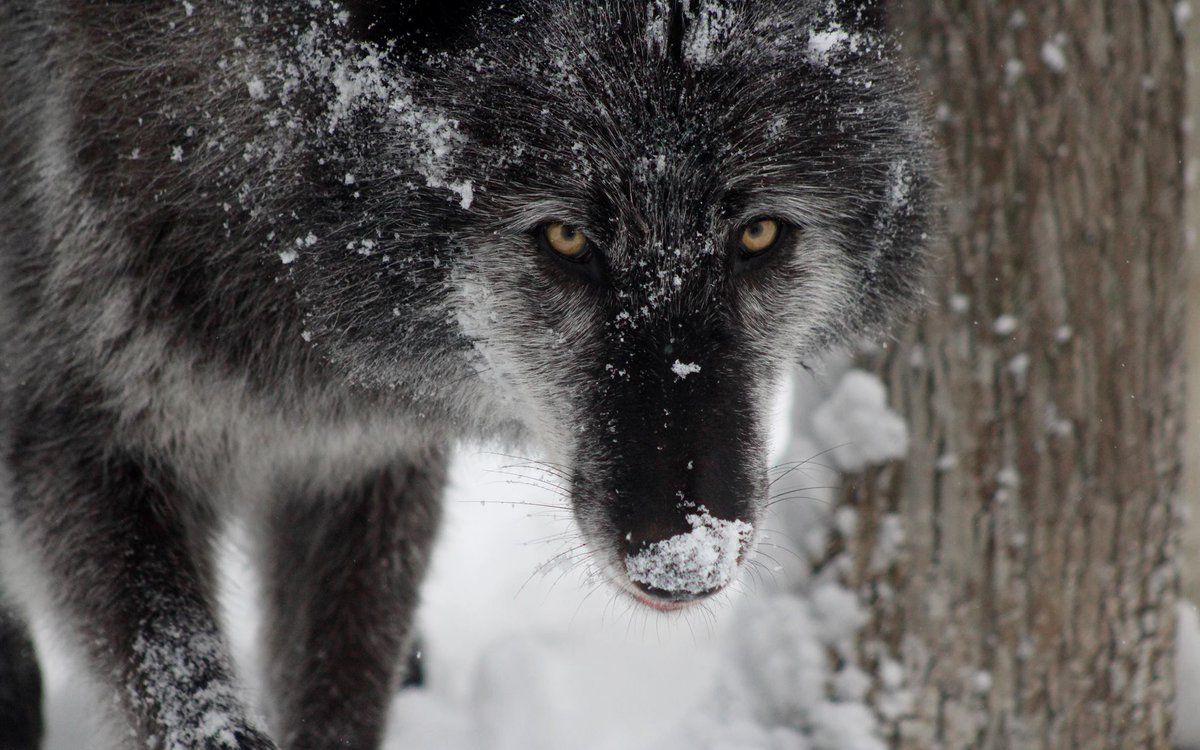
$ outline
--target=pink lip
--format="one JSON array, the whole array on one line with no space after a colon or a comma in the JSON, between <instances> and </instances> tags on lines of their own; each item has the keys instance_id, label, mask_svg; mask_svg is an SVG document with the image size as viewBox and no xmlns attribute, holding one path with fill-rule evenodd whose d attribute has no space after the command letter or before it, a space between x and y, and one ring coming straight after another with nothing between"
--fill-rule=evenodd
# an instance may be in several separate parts
<instances>
[{"instance_id":1,"label":"pink lip","mask_svg":"<svg viewBox=\"0 0 1200 750\"><path fill-rule=\"evenodd\" d=\"M694 601L682 602L667 602L655 600L638 593L632 592L628 592L638 602L661 612L675 612L683 609L695 603Z\"/></svg>"}]
</instances>

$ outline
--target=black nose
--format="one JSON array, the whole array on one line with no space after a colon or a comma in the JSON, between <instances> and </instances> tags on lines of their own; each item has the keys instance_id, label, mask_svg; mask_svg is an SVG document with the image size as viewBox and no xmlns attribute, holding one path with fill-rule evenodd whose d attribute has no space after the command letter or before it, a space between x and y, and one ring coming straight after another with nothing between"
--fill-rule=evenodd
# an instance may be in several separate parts
<instances>
[{"instance_id":1,"label":"black nose","mask_svg":"<svg viewBox=\"0 0 1200 750\"><path fill-rule=\"evenodd\" d=\"M749 548L765 479L761 464L763 443L755 392L744 385L754 380L744 363L752 361L750 354L736 349L724 328L681 318L663 327L639 330L640 345L622 344L620 355L628 365L623 378L602 377L610 385L596 392L603 397L593 412L597 421L587 433L604 437L589 444L599 470L585 480L592 484L607 516L607 527L621 536L611 541L624 553L625 574L638 596L656 604L686 602L709 596L727 586L736 574L739 561Z\"/></svg>"}]
</instances>

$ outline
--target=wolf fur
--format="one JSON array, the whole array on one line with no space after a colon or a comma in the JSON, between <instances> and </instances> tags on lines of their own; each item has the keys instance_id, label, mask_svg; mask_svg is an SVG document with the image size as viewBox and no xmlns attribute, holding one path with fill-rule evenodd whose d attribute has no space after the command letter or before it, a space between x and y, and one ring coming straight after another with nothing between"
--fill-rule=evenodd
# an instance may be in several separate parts
<instances>
[{"instance_id":1,"label":"wolf fur","mask_svg":"<svg viewBox=\"0 0 1200 750\"><path fill-rule=\"evenodd\" d=\"M598 572L647 603L670 606L707 592L639 588L624 570L629 555L689 531L689 513L754 526L764 501L764 416L772 389L790 363L880 326L918 294L931 187L926 129L876 4L806 0L520 0L516 2L159 0L5 0L0 10L0 431L3 451L2 546L7 579L0 630L0 748L29 750L40 732L38 674L23 615L39 611L58 626L111 702L129 748L370 748L378 745L390 692L402 677L414 608L436 526L449 446L463 437L516 441L542 449L570 499ZM264 591L268 727L243 702L214 613L213 542L230 518L243 518L257 544ZM574 266L539 247L537 231L548 220L582 228L596 253ZM756 217L776 217L788 230L769 258L744 260L733 249L740 227Z\"/></svg>"}]
</instances>

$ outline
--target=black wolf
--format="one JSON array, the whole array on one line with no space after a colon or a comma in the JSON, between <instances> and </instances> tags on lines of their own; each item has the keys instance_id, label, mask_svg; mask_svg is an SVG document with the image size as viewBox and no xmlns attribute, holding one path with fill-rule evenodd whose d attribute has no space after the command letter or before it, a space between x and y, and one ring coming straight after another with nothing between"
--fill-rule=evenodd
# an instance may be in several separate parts
<instances>
[{"instance_id":1,"label":"black wolf","mask_svg":"<svg viewBox=\"0 0 1200 750\"><path fill-rule=\"evenodd\" d=\"M931 183L927 131L876 4L797 0L509 0L502 2L271 0L3 0L0 9L0 436L3 454L2 519L7 611L0 622L0 748L34 748L39 733L38 670L20 612L46 612L108 695L131 748L376 747L390 692L403 674L413 612L438 518L448 447L463 436L519 441L541 450L564 483L598 570L633 597L660 609L675 609L723 588L752 549L764 492L763 421L771 391L788 364L878 326L914 298L921 276ZM237 515L258 540L268 624L263 646L273 741L240 699L214 615L213 539Z\"/></svg>"}]
</instances>

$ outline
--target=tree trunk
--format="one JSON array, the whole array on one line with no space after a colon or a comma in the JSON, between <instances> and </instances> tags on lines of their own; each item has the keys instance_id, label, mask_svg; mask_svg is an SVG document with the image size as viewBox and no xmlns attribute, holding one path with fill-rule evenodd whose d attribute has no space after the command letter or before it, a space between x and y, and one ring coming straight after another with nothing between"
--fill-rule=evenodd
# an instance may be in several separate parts
<instances>
[{"instance_id":1,"label":"tree trunk","mask_svg":"<svg viewBox=\"0 0 1200 750\"><path fill-rule=\"evenodd\" d=\"M841 570L872 610L860 643L862 658L893 689L902 666L910 703L897 706L894 690L879 689L876 705L897 747L915 750L983 748L1168 748L1170 739L1182 402L1182 357L1185 74L1175 3L1128 0L908 0L894 18L932 93L945 159L946 220L939 269L929 288L932 304L917 323L868 363L889 385L893 406L909 420L912 447L907 460L849 478L840 502L859 514L852 538L840 540ZM896 518L905 532L901 555L882 562L878 551L895 541Z\"/></svg>"},{"instance_id":2,"label":"tree trunk","mask_svg":"<svg viewBox=\"0 0 1200 750\"><path fill-rule=\"evenodd\" d=\"M1186 175L1187 197L1185 210L1187 255L1185 267L1188 278L1188 299L1185 354L1187 364L1185 457L1181 502L1188 521L1183 528L1180 559L1182 596L1194 603L1200 602L1200 459L1200 389L1200 190L1196 187L1200 178L1200 141L1195 126L1200 122L1200 71L1196 70L1196 62L1200 57L1200 23L1190 23L1186 25L1185 44L1189 66L1187 88L1187 119L1193 126L1187 129Z\"/></svg>"}]
</instances>

